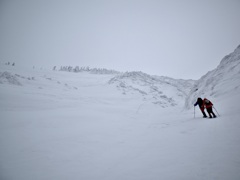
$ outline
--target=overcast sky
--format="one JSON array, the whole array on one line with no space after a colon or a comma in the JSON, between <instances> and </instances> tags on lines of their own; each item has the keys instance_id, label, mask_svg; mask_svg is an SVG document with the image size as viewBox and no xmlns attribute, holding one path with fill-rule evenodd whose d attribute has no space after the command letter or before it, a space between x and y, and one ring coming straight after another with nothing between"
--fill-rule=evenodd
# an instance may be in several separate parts
<instances>
[{"instance_id":1,"label":"overcast sky","mask_svg":"<svg viewBox=\"0 0 240 180\"><path fill-rule=\"evenodd\" d=\"M25 65L47 67L66 65L79 66L86 66L112 69L120 71L141 71L153 75L160 75L186 79L198 79L207 72L215 68L224 56L232 52L240 43L240 0L118 0L31 0L0 0L0 62L13 62Z\"/></svg>"}]
</instances>

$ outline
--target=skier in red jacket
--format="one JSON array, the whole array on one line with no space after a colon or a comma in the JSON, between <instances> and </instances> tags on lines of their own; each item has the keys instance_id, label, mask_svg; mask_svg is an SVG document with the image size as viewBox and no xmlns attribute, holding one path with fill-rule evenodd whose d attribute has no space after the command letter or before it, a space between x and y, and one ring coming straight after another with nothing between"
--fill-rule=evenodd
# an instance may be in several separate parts
<instances>
[{"instance_id":1,"label":"skier in red jacket","mask_svg":"<svg viewBox=\"0 0 240 180\"><path fill-rule=\"evenodd\" d=\"M212 114L214 119L215 117L216 119L216 116L212 110L213 105L212 102L205 98L204 97L203 103L204 107L206 107L208 113L210 118L212 118Z\"/></svg>"}]
</instances>

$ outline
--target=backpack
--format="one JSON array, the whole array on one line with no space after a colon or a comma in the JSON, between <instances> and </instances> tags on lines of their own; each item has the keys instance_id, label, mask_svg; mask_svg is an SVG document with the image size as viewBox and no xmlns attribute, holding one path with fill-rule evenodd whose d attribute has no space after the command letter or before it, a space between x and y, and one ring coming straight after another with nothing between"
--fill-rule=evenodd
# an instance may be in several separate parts
<instances>
[{"instance_id":1,"label":"backpack","mask_svg":"<svg viewBox=\"0 0 240 180\"><path fill-rule=\"evenodd\" d=\"M207 104L207 105L211 103L208 99L205 99L205 104Z\"/></svg>"},{"instance_id":2,"label":"backpack","mask_svg":"<svg viewBox=\"0 0 240 180\"><path fill-rule=\"evenodd\" d=\"M210 102L208 99L204 99L204 103L206 107L207 108L213 107L212 106L211 100Z\"/></svg>"}]
</instances>

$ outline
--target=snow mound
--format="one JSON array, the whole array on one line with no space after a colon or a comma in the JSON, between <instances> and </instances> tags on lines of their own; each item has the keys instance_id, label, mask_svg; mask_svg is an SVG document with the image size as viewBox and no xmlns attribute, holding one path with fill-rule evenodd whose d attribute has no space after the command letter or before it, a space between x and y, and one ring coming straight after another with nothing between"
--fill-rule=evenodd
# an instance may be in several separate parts
<instances>
[{"instance_id":1,"label":"snow mound","mask_svg":"<svg viewBox=\"0 0 240 180\"><path fill-rule=\"evenodd\" d=\"M142 72L138 71L139 72L127 72L117 75L111 79L107 82L116 86L118 90L122 92L122 94L131 96L135 95L139 98L141 98L145 101L149 101L155 104L159 105L164 108L167 107L176 106L182 103L186 97L187 92L191 89L189 88L192 87L193 81L183 80L176 80L166 77L152 76ZM183 83L187 88L183 88Z\"/></svg>"},{"instance_id":2,"label":"snow mound","mask_svg":"<svg viewBox=\"0 0 240 180\"><path fill-rule=\"evenodd\" d=\"M19 81L17 75L13 75L9 72L6 71L2 73L0 71L0 84L4 84L6 83L20 86L22 85Z\"/></svg>"},{"instance_id":3,"label":"snow mound","mask_svg":"<svg viewBox=\"0 0 240 180\"><path fill-rule=\"evenodd\" d=\"M235 50L235 51L228 55L224 57L220 63L217 68L209 72L205 75L200 78L195 84L190 92L189 96L186 99L185 107L189 109L193 105L197 98L198 97L202 97L202 98L206 97L210 99L218 100L222 98L227 98L235 94L236 95L240 93L240 80L239 82L240 76L240 44Z\"/></svg>"}]
</instances>

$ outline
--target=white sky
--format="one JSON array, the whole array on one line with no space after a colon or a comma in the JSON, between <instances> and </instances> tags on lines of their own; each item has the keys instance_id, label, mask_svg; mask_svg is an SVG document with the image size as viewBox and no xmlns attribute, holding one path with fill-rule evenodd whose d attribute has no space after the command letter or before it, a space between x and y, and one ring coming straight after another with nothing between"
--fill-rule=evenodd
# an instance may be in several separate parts
<instances>
[{"instance_id":1,"label":"white sky","mask_svg":"<svg viewBox=\"0 0 240 180\"><path fill-rule=\"evenodd\" d=\"M191 79L198 79L208 71L217 67L223 57L233 51L240 43L240 0L126 0L23 0L0 0L0 62L12 62L33 66L49 67L65 65L80 66L85 66L114 69L121 71L141 71L153 75L162 75L176 78Z\"/></svg>"}]
</instances>

